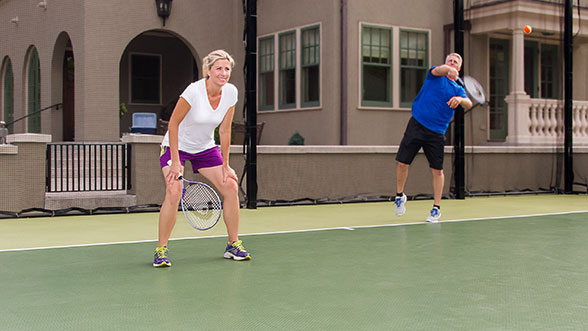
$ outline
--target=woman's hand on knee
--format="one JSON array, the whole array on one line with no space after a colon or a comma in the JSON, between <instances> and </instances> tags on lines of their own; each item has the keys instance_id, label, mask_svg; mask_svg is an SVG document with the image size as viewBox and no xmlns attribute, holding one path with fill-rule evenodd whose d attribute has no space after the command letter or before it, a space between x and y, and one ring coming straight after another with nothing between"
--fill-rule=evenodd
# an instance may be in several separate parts
<instances>
[{"instance_id":1,"label":"woman's hand on knee","mask_svg":"<svg viewBox=\"0 0 588 331\"><path fill-rule=\"evenodd\" d=\"M172 197L176 199L181 198L182 192L182 185L180 180L176 180L172 182L166 182L166 196L170 195L170 199Z\"/></svg>"},{"instance_id":2,"label":"woman's hand on knee","mask_svg":"<svg viewBox=\"0 0 588 331\"><path fill-rule=\"evenodd\" d=\"M223 165L222 168L223 184L224 184L230 179L234 180L237 184L238 182L238 178L235 171L229 166L227 165Z\"/></svg>"}]
</instances>

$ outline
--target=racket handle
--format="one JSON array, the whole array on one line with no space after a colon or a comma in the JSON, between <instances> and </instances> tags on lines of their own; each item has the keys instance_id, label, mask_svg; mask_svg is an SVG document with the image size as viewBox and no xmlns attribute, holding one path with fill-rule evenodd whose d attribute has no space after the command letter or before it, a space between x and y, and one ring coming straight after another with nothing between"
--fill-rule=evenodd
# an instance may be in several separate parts
<instances>
[{"instance_id":1,"label":"racket handle","mask_svg":"<svg viewBox=\"0 0 588 331\"><path fill-rule=\"evenodd\" d=\"M459 76L456 81L458 84L465 88L465 84L461 78Z\"/></svg>"}]
</instances>

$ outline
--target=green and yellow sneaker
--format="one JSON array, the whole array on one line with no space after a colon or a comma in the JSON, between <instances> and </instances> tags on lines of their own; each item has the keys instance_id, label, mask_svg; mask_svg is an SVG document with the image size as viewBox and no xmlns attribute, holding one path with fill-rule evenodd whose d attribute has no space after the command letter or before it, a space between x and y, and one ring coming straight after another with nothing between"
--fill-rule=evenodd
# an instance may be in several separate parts
<instances>
[{"instance_id":1,"label":"green and yellow sneaker","mask_svg":"<svg viewBox=\"0 0 588 331\"><path fill-rule=\"evenodd\" d=\"M161 246L163 247L156 248L155 252L154 257L153 267L171 267L171 263L168 257L168 251L167 246Z\"/></svg>"},{"instance_id":2,"label":"green and yellow sneaker","mask_svg":"<svg viewBox=\"0 0 588 331\"><path fill-rule=\"evenodd\" d=\"M239 240L232 243L229 243L226 248L224 255L224 258L229 259L238 260L236 261L245 260L249 260L251 259L251 255L246 251L242 244L242 240Z\"/></svg>"}]
</instances>

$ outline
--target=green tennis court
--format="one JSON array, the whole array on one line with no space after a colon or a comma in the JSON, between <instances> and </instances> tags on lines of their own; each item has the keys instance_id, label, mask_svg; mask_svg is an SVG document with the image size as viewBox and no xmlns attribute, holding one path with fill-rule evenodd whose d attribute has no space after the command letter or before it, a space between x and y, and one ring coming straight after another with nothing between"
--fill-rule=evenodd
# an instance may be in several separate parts
<instances>
[{"instance_id":1,"label":"green tennis court","mask_svg":"<svg viewBox=\"0 0 588 331\"><path fill-rule=\"evenodd\" d=\"M245 246L252 254L253 261L238 262L222 259L226 233L222 224L207 232L195 232L180 216L169 247L173 268L156 269L151 267L157 220L157 213L122 214L0 220L0 275L3 285L0 301L0 330L282 330L584 330L588 328L588 265L588 198L584 195L521 195L517 196L483 197L443 201L443 222L436 224L421 223L431 205L431 200L408 201L406 216L395 217L393 202L263 208L242 211L241 231Z\"/></svg>"}]
</instances>

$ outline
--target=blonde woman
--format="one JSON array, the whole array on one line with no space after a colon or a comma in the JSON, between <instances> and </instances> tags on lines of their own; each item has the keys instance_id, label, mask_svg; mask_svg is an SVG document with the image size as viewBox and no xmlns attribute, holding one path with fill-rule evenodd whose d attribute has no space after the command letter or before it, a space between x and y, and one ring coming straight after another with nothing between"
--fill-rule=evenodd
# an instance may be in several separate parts
<instances>
[{"instance_id":1,"label":"blonde woman","mask_svg":"<svg viewBox=\"0 0 588 331\"><path fill-rule=\"evenodd\" d=\"M203 60L203 78L189 85L180 96L171 116L166 134L161 145L160 163L166 186L165 199L160 209L159 222L159 237L153 263L153 267L170 267L171 263L168 257L168 241L176 221L182 188L179 177L183 172L185 160L191 162L194 173L200 173L214 185L223 197L223 217L227 230L229 239L223 258L238 260L248 260L252 258L245 249L238 237L239 217L238 182L236 173L229 165L229 152L231 136L231 125L238 96L238 89L228 82L234 65L234 59L224 50L216 50L207 55ZM219 124L220 148L214 143L214 130Z\"/></svg>"}]
</instances>

